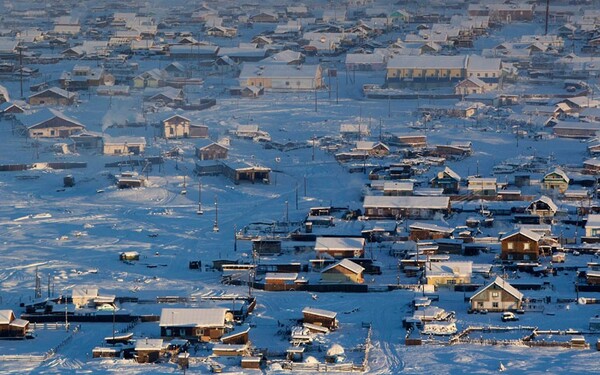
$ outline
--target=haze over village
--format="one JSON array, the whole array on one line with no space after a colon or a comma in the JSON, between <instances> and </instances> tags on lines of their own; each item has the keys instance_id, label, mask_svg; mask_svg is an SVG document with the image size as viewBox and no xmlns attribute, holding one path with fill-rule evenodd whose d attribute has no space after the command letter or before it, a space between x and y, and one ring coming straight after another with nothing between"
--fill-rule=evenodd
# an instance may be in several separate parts
<instances>
[{"instance_id":1,"label":"haze over village","mask_svg":"<svg viewBox=\"0 0 600 375\"><path fill-rule=\"evenodd\" d=\"M600 3L595 0L550 1L438 0L417 2L364 0L283 2L273 1L18 1L0 2L0 372L4 374L131 374L216 373L244 374L335 373L393 374L600 373L600 189Z\"/></svg>"}]
</instances>

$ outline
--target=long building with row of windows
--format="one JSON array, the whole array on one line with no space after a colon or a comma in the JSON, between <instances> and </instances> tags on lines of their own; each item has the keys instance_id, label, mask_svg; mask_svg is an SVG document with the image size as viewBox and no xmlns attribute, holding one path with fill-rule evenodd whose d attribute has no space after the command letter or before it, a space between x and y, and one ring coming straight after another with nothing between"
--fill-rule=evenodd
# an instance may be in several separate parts
<instances>
[{"instance_id":1,"label":"long building with row of windows","mask_svg":"<svg viewBox=\"0 0 600 375\"><path fill-rule=\"evenodd\" d=\"M406 87L427 88L454 84L471 77L475 77L484 82L489 90L497 89L500 84L502 76L502 63L500 58L486 58L476 55L447 56L443 55L435 56L408 56L401 55L390 58L387 65L386 83L389 88Z\"/></svg>"}]
</instances>

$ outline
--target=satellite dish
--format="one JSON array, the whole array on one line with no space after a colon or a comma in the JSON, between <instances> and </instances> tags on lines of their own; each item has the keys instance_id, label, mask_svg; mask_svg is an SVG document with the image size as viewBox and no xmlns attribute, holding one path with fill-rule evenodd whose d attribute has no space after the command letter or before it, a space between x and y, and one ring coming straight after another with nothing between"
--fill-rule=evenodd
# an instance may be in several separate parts
<instances>
[{"instance_id":1,"label":"satellite dish","mask_svg":"<svg viewBox=\"0 0 600 375\"><path fill-rule=\"evenodd\" d=\"M107 86L114 86L115 82L115 77L111 74L106 74L104 77L104 84Z\"/></svg>"}]
</instances>

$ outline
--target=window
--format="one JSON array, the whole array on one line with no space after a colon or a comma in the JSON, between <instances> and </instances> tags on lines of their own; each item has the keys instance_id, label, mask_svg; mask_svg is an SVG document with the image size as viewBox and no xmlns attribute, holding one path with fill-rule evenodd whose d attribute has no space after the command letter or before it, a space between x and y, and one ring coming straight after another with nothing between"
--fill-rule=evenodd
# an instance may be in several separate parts
<instances>
[{"instance_id":1,"label":"window","mask_svg":"<svg viewBox=\"0 0 600 375\"><path fill-rule=\"evenodd\" d=\"M55 131L53 130L51 130L50 133L51 136L54 136L55 135Z\"/></svg>"},{"instance_id":2,"label":"window","mask_svg":"<svg viewBox=\"0 0 600 375\"><path fill-rule=\"evenodd\" d=\"M499 296L499 292L492 292L492 298L498 298Z\"/></svg>"},{"instance_id":3,"label":"window","mask_svg":"<svg viewBox=\"0 0 600 375\"><path fill-rule=\"evenodd\" d=\"M287 80L285 83L286 86L289 86L290 84L289 80L288 82Z\"/></svg>"},{"instance_id":4,"label":"window","mask_svg":"<svg viewBox=\"0 0 600 375\"><path fill-rule=\"evenodd\" d=\"M529 250L530 248L530 243L524 243L523 245L523 249L525 250Z\"/></svg>"},{"instance_id":5,"label":"window","mask_svg":"<svg viewBox=\"0 0 600 375\"><path fill-rule=\"evenodd\" d=\"M479 301L481 302L477 302L477 306L481 308L484 306L483 302Z\"/></svg>"},{"instance_id":6,"label":"window","mask_svg":"<svg viewBox=\"0 0 600 375\"><path fill-rule=\"evenodd\" d=\"M497 302L493 302L492 305L493 308L497 308L499 307L499 303Z\"/></svg>"},{"instance_id":7,"label":"window","mask_svg":"<svg viewBox=\"0 0 600 375\"><path fill-rule=\"evenodd\" d=\"M507 242L507 249L511 250L514 249L514 243L512 242Z\"/></svg>"}]
</instances>

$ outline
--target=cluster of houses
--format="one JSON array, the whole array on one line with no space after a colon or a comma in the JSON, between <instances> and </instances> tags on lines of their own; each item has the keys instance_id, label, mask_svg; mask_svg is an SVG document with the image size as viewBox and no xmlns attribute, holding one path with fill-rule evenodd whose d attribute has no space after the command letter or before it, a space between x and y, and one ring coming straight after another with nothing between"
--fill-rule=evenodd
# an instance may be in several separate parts
<instances>
[{"instance_id":1,"label":"cluster of houses","mask_svg":"<svg viewBox=\"0 0 600 375\"><path fill-rule=\"evenodd\" d=\"M320 146L351 172L364 172L366 180L358 208L311 207L305 220L280 238L252 237L252 264L221 264L225 281L268 291L366 292L375 287L432 292L438 290L470 292L464 307L467 312L521 312L527 301L517 280L499 276L498 268L540 276L556 274L556 265L584 253L597 256L600 239L600 207L597 203L600 166L600 101L595 98L593 80L599 76L600 12L580 5L550 5L546 18L559 26L543 35L524 35L474 53L474 42L507 24L542 19L546 10L534 4L489 1L468 4L452 0L428 9L406 10L365 1L351 1L319 10L306 5L201 4L195 7L171 7L159 16L148 6L125 0L114 10L103 2L89 5L93 17L77 18L71 1L58 1L51 8L43 4L14 4L6 11L6 27L0 28L0 76L30 82L28 97L0 86L0 116L12 125L13 134L41 142L61 142L60 153L98 153L118 159L147 158L151 141L144 136L113 136L110 128L93 131L99 122L76 111L94 96L118 97L139 96L156 114L156 138L175 147L159 157L179 156L182 141L194 145L194 172L200 176L222 175L236 183L271 183L272 169L256 161L231 157L231 137L283 150L297 145L272 142L271 135L257 124L237 125L226 133L185 113L214 107L215 99L194 100L188 87L204 85L204 78L215 75L238 80L222 94L254 98L266 93L305 92L315 97L345 70L347 82L365 71L382 85L364 85L365 96L391 100L397 98L418 99L425 94L430 103L415 106L413 131L372 133L373 127L363 121L343 121L335 138L314 138L301 147ZM158 327L150 338L106 337L107 345L93 349L93 357L131 357L142 363L159 361L165 358L184 360L190 343L208 343L212 356L237 357L242 368L261 368L266 356L249 341L253 327L243 320L257 302L249 299L236 308L236 299L214 307L165 307L153 318ZM423 131L459 119L475 127L488 122L516 135L540 140L557 137L587 141L587 154L580 164L563 166L550 158L535 157L505 160L486 173L460 175L448 164L473 157L473 142L454 139L434 145ZM0 338L32 338L31 322L37 315L73 318L118 310L117 296L100 294L97 288L74 288L69 298L26 307L27 315L19 319L13 310L0 310ZM308 344L338 329L337 312L306 306L300 326L290 329L290 346L284 354L289 362L301 362ZM414 314L404 320L409 331L414 325L426 333L452 329L454 313L432 305L428 297L413 300ZM600 264L592 261L577 270L575 289L600 291ZM117 187L142 187L145 179L130 171L116 176ZM47 80L35 69L67 61L70 68ZM394 267L381 267L374 250L386 249ZM397 284L377 285L379 275L397 274ZM139 252L123 252L119 259L130 264L140 259ZM336 363L344 353L334 346L325 359ZM585 235L563 234L559 228L584 227ZM475 255L492 254L493 263L482 263ZM145 117L122 126L149 125ZM282 255L295 257L292 262L272 260ZM160 67L140 71L150 60ZM542 95L537 87L553 88ZM448 15L453 7L461 14Z\"/></svg>"}]
</instances>

